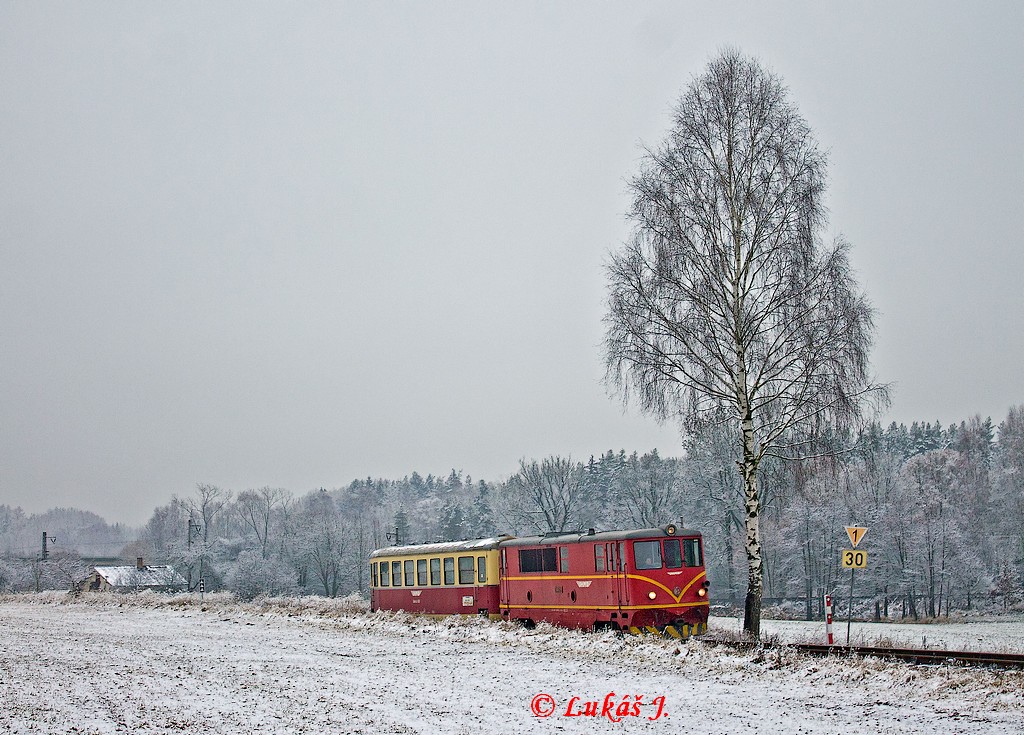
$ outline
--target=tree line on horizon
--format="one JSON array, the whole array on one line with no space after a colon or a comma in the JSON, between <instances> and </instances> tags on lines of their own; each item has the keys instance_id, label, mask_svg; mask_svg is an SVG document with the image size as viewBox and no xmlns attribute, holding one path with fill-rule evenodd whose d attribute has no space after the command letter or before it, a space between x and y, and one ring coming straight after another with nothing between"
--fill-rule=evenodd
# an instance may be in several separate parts
<instances>
[{"instance_id":1,"label":"tree line on horizon","mask_svg":"<svg viewBox=\"0 0 1024 735\"><path fill-rule=\"evenodd\" d=\"M202 577L207 590L228 589L249 600L260 595L318 594L332 597L368 593L368 553L382 546L557 531L651 527L675 521L702 533L713 604L737 610L745 593L742 480L736 468L738 446L724 430L710 430L687 437L681 457L609 451L582 462L559 456L520 461L519 471L504 482L477 481L455 470L445 475L412 473L398 480L365 478L341 487L296 495L284 489L264 487L237 492L201 483L193 493L156 508L143 529L108 524L89 510L58 509L34 516L0 505L0 591L68 587L86 570L80 560L101 548L130 562L137 557L175 564L196 588ZM942 617L959 610L1019 607L1024 576L1024 408L1013 407L998 427L978 416L949 427L928 423L870 425L858 435L832 438L833 450L803 461L768 460L762 470L765 601L794 615L820 617L823 594L845 592L849 574L840 567L840 552L849 545L843 526L860 525L870 530L859 548L868 551L870 565L857 576L857 615L879 619ZM38 547L42 529L59 538L46 561L24 550Z\"/></svg>"}]
</instances>

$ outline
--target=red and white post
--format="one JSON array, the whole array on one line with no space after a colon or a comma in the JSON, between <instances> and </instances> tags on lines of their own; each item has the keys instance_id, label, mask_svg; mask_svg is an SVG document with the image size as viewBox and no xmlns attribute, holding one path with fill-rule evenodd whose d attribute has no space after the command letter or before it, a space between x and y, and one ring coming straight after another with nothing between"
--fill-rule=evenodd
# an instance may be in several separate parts
<instances>
[{"instance_id":1,"label":"red and white post","mask_svg":"<svg viewBox=\"0 0 1024 735\"><path fill-rule=\"evenodd\" d=\"M827 642L829 646L834 644L832 624L833 622L833 609L831 595L825 594L824 599L826 626Z\"/></svg>"}]
</instances>

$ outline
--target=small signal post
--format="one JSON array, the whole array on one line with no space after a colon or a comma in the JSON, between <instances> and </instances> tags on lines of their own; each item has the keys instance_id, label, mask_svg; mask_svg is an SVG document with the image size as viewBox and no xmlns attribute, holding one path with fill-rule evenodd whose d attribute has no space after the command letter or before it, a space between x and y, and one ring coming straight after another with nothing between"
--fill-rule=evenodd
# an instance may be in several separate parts
<instances>
[{"instance_id":1,"label":"small signal post","mask_svg":"<svg viewBox=\"0 0 1024 735\"><path fill-rule=\"evenodd\" d=\"M831 595L827 594L824 597L824 603L826 626L827 644L831 647L834 643L833 630L832 626L833 620L833 612L832 599Z\"/></svg>"}]
</instances>

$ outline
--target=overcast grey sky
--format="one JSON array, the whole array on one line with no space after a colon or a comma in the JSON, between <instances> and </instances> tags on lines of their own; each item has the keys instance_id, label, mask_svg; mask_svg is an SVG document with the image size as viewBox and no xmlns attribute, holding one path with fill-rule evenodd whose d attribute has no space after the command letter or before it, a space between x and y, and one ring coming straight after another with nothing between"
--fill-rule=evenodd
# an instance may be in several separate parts
<instances>
[{"instance_id":1,"label":"overcast grey sky","mask_svg":"<svg viewBox=\"0 0 1024 735\"><path fill-rule=\"evenodd\" d=\"M678 432L623 408L602 386L603 261L627 234L625 180L636 168L643 142L657 144L668 128L671 105L686 84L723 45L736 45L778 72L830 156L832 230L849 238L861 283L878 309L877 378L897 384L888 421L958 421L978 412L1000 422L1009 406L1024 402L1021 216L1024 210L1024 11L1019 3L274 3L58 3L0 2L0 501L35 512L57 505L92 509L112 521L142 523L155 507L203 482L238 490L270 484L300 493L365 477L463 470L476 478L501 479L515 471L518 459L557 453L583 459L607 449L678 451Z\"/></svg>"}]
</instances>

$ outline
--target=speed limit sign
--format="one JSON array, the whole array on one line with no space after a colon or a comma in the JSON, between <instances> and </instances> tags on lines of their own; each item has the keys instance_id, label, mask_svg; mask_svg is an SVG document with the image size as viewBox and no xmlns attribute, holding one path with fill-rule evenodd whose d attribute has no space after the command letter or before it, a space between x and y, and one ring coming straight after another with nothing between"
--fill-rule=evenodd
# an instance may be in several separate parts
<instances>
[{"instance_id":1,"label":"speed limit sign","mask_svg":"<svg viewBox=\"0 0 1024 735\"><path fill-rule=\"evenodd\" d=\"M863 569L867 567L867 552L861 550L849 549L841 551L841 560L842 568Z\"/></svg>"}]
</instances>

